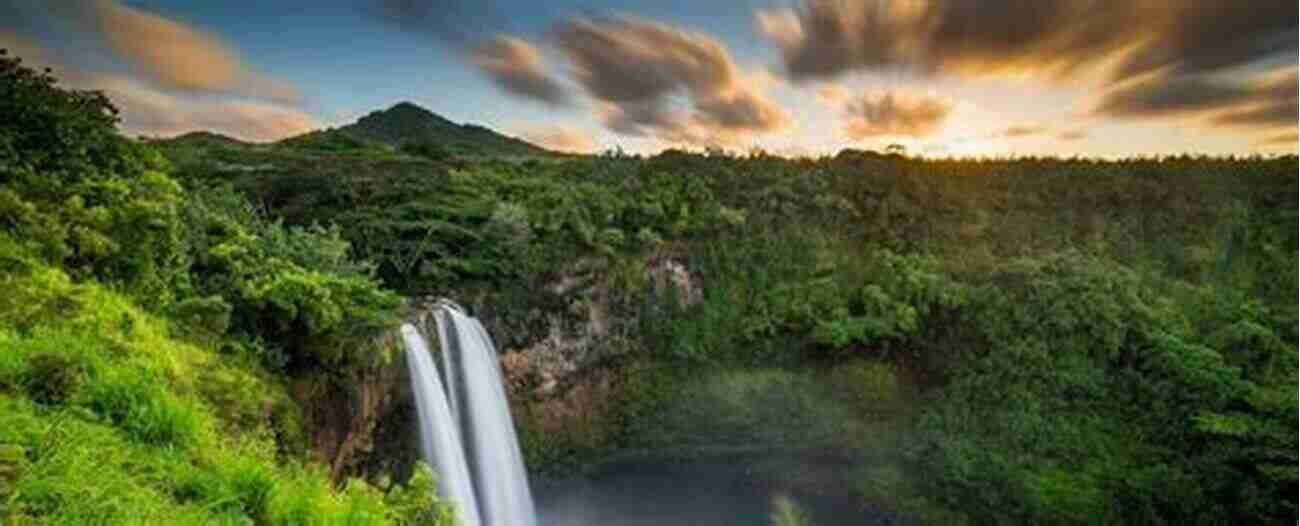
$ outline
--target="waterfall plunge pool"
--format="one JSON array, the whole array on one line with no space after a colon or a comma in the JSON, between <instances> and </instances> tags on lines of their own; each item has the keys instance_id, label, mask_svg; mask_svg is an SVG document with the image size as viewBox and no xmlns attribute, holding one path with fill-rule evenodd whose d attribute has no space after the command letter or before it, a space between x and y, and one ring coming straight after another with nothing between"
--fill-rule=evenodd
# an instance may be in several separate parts
<instances>
[{"instance_id":1,"label":"waterfall plunge pool","mask_svg":"<svg viewBox=\"0 0 1300 526\"><path fill-rule=\"evenodd\" d=\"M772 498L785 493L793 498L817 526L863 526L909 524L895 515L864 508L855 499L838 496L783 492L757 480L749 462L726 459L683 462L630 461L607 465L584 477L535 481L534 488L539 526L765 526L770 524Z\"/></svg>"}]
</instances>

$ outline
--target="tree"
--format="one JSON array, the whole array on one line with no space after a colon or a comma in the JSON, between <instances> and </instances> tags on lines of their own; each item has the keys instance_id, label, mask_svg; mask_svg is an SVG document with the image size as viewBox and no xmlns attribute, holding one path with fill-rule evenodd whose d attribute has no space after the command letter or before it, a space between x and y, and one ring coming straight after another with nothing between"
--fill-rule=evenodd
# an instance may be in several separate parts
<instances>
[{"instance_id":1,"label":"tree","mask_svg":"<svg viewBox=\"0 0 1300 526\"><path fill-rule=\"evenodd\" d=\"M178 209L184 201L179 185L163 173L167 163L152 149L117 133L118 111L102 92L61 89L48 71L38 73L0 50L0 120L0 234L7 234L53 263L62 264L76 277L93 277L151 295L168 295L169 283L185 263Z\"/></svg>"}]
</instances>

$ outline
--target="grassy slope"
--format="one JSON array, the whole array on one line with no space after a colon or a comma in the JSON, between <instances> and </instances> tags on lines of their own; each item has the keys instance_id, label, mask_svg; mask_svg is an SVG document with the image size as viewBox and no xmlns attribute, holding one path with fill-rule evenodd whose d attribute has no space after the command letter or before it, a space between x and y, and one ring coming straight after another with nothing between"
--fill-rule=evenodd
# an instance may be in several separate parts
<instances>
[{"instance_id":1,"label":"grassy slope","mask_svg":"<svg viewBox=\"0 0 1300 526\"><path fill-rule=\"evenodd\" d=\"M356 481L336 494L323 467L298 463L276 446L303 447L295 409L279 384L255 366L241 366L239 359L172 338L173 325L142 311L126 298L93 283L73 284L63 272L7 252L0 284L7 292L0 306L0 439L5 455L0 462L7 479L0 502L9 521L33 517L46 524L241 524L250 519L263 524L381 524L396 518L383 493Z\"/></svg>"},{"instance_id":2,"label":"grassy slope","mask_svg":"<svg viewBox=\"0 0 1300 526\"><path fill-rule=\"evenodd\" d=\"M0 522L15 524L448 524L450 511L435 498L428 469L418 470L408 484L332 482L323 467L308 460L299 407L286 396L284 385L296 371L345 375L358 363L383 357L365 344L390 326L398 300L369 277L368 266L349 257L348 244L324 229L287 229L254 213L239 195L198 184L185 188L169 176L169 166L151 146L119 135L115 110L101 93L63 90L54 77L27 68L0 50L0 173L0 357ZM201 152L209 148L259 148L209 134L192 134L180 140Z\"/></svg>"}]
</instances>

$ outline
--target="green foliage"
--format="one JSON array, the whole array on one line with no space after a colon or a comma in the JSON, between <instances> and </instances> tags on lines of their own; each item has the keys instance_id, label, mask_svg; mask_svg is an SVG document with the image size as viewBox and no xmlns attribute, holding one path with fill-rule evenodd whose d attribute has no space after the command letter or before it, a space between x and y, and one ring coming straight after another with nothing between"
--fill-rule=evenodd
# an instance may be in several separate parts
<instances>
[{"instance_id":1,"label":"green foliage","mask_svg":"<svg viewBox=\"0 0 1300 526\"><path fill-rule=\"evenodd\" d=\"M128 299L93 283L76 284L60 271L36 263L22 273L0 272L0 281L14 301L0 305L0 452L17 452L0 459L0 489L7 496L0 518L7 522L35 521L44 524L199 524L222 523L295 524L452 524L446 510L431 495L427 474L410 489L395 485L381 491L355 480L336 493L324 471L277 455L278 446L268 438L282 435L283 418L266 411L295 412L281 386L209 350L172 339L167 322L143 312ZM35 382L69 375L78 379L59 386ZM61 305L55 315L41 306ZM425 496L423 504L417 504L413 491Z\"/></svg>"},{"instance_id":2,"label":"green foliage","mask_svg":"<svg viewBox=\"0 0 1300 526\"><path fill-rule=\"evenodd\" d=\"M798 161L670 151L645 159L619 154L565 159L478 127L457 125L410 105L399 105L347 127L260 146L202 134L146 144L118 136L112 106L100 95L58 89L50 78L0 57L0 293L0 478L6 521L54 523L446 523L448 511L431 500L421 471L407 487L346 481L336 492L318 466L300 464L302 417L284 393L281 373L340 376L385 357L367 344L391 323L397 297L383 289L466 298L506 348L518 348L549 335L551 320L589 302L609 308L611 363L622 374L608 431L583 448L524 430L528 458L560 462L610 446L630 449L760 447L816 451L846 458L845 485L859 496L934 523L1290 523L1297 517L1297 304L1296 157L1236 159L1183 157L1110 161L1041 159L929 161L860 151ZM667 259L685 267L690 288L648 271Z\"/></svg>"},{"instance_id":3,"label":"green foliage","mask_svg":"<svg viewBox=\"0 0 1300 526\"><path fill-rule=\"evenodd\" d=\"M1216 347L1208 336L1223 331L1187 305L1214 293L1163 282L1097 258L1065 254L1044 259L1014 261L975 294L969 315L975 337L965 341L964 357L949 367L950 381L944 388L945 403L931 407L922 427L928 438L911 453L937 493L949 495L954 506L982 522L1003 520L1072 523L1124 517L1152 521L1183 517L1219 522L1247 514L1265 520L1279 520L1296 513L1288 495L1295 487L1294 477L1272 478L1267 473L1290 473L1296 464L1293 378L1246 373L1232 362L1230 348ZM1295 365L1294 349L1262 347L1262 351Z\"/></svg>"},{"instance_id":4,"label":"green foliage","mask_svg":"<svg viewBox=\"0 0 1300 526\"><path fill-rule=\"evenodd\" d=\"M961 307L966 300L966 288L939 271L939 263L935 258L915 255L897 255L885 249L868 254L860 268L862 284L849 294L844 304L835 307L829 316L822 319L814 330L814 337L818 343L835 348L843 348L856 345L871 346L887 350L921 331L923 320L934 319L942 311L949 311Z\"/></svg>"},{"instance_id":5,"label":"green foliage","mask_svg":"<svg viewBox=\"0 0 1300 526\"><path fill-rule=\"evenodd\" d=\"M773 526L812 526L813 524L807 513L792 499L787 496L777 496L772 499L772 503L771 522Z\"/></svg>"},{"instance_id":6,"label":"green foliage","mask_svg":"<svg viewBox=\"0 0 1300 526\"><path fill-rule=\"evenodd\" d=\"M173 293L174 278L185 263L178 212L184 199L179 187L162 172L167 164L155 151L116 134L116 110L101 93L63 90L55 86L53 77L21 66L19 61L0 54L0 91L6 94L0 105L0 230L52 262L62 265L77 277L91 277L165 300Z\"/></svg>"},{"instance_id":7,"label":"green foliage","mask_svg":"<svg viewBox=\"0 0 1300 526\"><path fill-rule=\"evenodd\" d=\"M357 139L394 146L413 144L435 144L441 151L496 157L526 157L548 155L548 151L521 140L505 136L483 127L469 124L456 124L409 102L403 102L385 110L374 112L363 117L355 123L330 132ZM426 149L410 152L415 155L431 151Z\"/></svg>"},{"instance_id":8,"label":"green foliage","mask_svg":"<svg viewBox=\"0 0 1300 526\"><path fill-rule=\"evenodd\" d=\"M37 403L47 405L55 405L63 403L68 397L71 392L75 391L81 375L76 362L65 355L51 353L33 354L29 357L28 371L23 382L25 390L30 398Z\"/></svg>"},{"instance_id":9,"label":"green foliage","mask_svg":"<svg viewBox=\"0 0 1300 526\"><path fill-rule=\"evenodd\" d=\"M429 497L435 493L434 473L426 463L417 463L414 473L404 485L390 484L383 498L396 525L401 526L434 526L455 524L455 511L452 506Z\"/></svg>"},{"instance_id":10,"label":"green foliage","mask_svg":"<svg viewBox=\"0 0 1300 526\"><path fill-rule=\"evenodd\" d=\"M355 262L336 228L286 226L253 213L242 197L196 186L188 193L164 173L168 166L150 145L123 138L115 130L115 110L101 94L60 90L52 78L0 57L0 213L0 385L0 523L16 524L452 524L451 512L434 498L427 473L410 487L390 485L382 490L354 480L336 489L322 466L304 462L302 416L285 391L283 379L265 366L278 349L294 367L352 367L380 357L360 345L391 324L397 297L378 286L366 265ZM245 144L197 134L184 139L202 149L240 148Z\"/></svg>"},{"instance_id":11,"label":"green foliage","mask_svg":"<svg viewBox=\"0 0 1300 526\"><path fill-rule=\"evenodd\" d=\"M176 315L207 334L225 334L258 339L265 348L279 350L284 356L266 355L264 360L272 366L311 367L345 367L370 363L378 358L368 340L391 325L398 298L380 288L370 276L371 268L350 259L350 244L342 239L337 228L284 226L281 222L265 219L230 190L206 189L192 192L186 219L194 262L191 268L192 297L176 306Z\"/></svg>"}]
</instances>

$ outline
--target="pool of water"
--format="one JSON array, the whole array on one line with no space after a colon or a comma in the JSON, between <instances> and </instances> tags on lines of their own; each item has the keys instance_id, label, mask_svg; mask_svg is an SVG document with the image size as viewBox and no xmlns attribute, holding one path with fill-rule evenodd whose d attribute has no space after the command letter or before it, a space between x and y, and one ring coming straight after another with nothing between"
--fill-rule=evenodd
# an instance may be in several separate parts
<instances>
[{"instance_id":1,"label":"pool of water","mask_svg":"<svg viewBox=\"0 0 1300 526\"><path fill-rule=\"evenodd\" d=\"M844 496L790 492L774 489L774 484L758 480L748 464L711 462L666 463L636 462L607 466L586 477L562 480L538 481L533 488L541 526L724 526L735 525L756 526L770 524L771 499L778 493L787 493L807 512L816 526L881 525L900 524L894 516L865 508L854 499Z\"/></svg>"}]
</instances>

